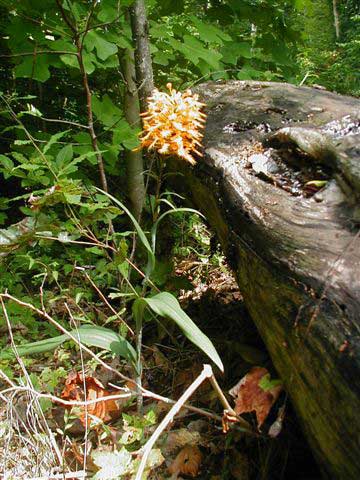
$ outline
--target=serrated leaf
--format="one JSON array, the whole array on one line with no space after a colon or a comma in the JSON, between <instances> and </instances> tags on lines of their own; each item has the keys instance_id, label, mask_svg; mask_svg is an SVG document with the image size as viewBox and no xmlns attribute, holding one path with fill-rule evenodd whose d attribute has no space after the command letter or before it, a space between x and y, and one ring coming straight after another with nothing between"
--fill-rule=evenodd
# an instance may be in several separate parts
<instances>
[{"instance_id":1,"label":"serrated leaf","mask_svg":"<svg viewBox=\"0 0 360 480\"><path fill-rule=\"evenodd\" d=\"M59 132L51 136L49 140L46 144L43 149L43 154L46 154L53 144L54 144L59 140L70 131L68 130L60 132Z\"/></svg>"},{"instance_id":2,"label":"serrated leaf","mask_svg":"<svg viewBox=\"0 0 360 480\"><path fill-rule=\"evenodd\" d=\"M142 304L146 304L155 313L163 317L174 321L179 327L187 338L205 353L218 367L221 371L225 371L221 360L214 346L210 340L197 326L184 311L175 297L171 294L167 292L162 292L152 297L144 298L138 298L134 303L138 309Z\"/></svg>"},{"instance_id":3,"label":"serrated leaf","mask_svg":"<svg viewBox=\"0 0 360 480\"><path fill-rule=\"evenodd\" d=\"M0 163L6 170L10 170L14 168L14 164L12 160L6 156L2 154L0 154Z\"/></svg>"},{"instance_id":4,"label":"serrated leaf","mask_svg":"<svg viewBox=\"0 0 360 480\"><path fill-rule=\"evenodd\" d=\"M58 153L56 158L56 162L57 166L61 168L64 164L66 164L70 162L73 156L73 148L71 144L64 146Z\"/></svg>"},{"instance_id":5,"label":"serrated leaf","mask_svg":"<svg viewBox=\"0 0 360 480\"><path fill-rule=\"evenodd\" d=\"M190 18L198 31L201 39L202 40L210 43L211 42L221 45L223 44L223 41L231 41L231 37L229 35L213 25L205 23L201 21L194 16L191 16Z\"/></svg>"},{"instance_id":6,"label":"serrated leaf","mask_svg":"<svg viewBox=\"0 0 360 480\"><path fill-rule=\"evenodd\" d=\"M222 56L221 54L209 48L205 48L203 43L193 37L189 35L184 35L183 39L183 43L173 38L169 38L168 41L173 48L184 54L187 59L196 65L198 64L200 59L204 60L208 64L214 69L219 69L219 62Z\"/></svg>"}]
</instances>

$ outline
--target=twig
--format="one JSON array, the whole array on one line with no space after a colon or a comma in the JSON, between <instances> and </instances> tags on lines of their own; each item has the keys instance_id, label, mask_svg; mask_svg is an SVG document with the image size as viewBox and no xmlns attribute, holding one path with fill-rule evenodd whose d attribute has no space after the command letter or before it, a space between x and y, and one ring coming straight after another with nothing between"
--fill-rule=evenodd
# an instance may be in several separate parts
<instances>
[{"instance_id":1,"label":"twig","mask_svg":"<svg viewBox=\"0 0 360 480\"><path fill-rule=\"evenodd\" d=\"M84 274L88 281L89 281L100 297L108 307L111 311L127 328L132 335L134 335L134 333L132 329L128 325L125 321L112 306L110 303L88 274L84 270Z\"/></svg>"},{"instance_id":2,"label":"twig","mask_svg":"<svg viewBox=\"0 0 360 480\"><path fill-rule=\"evenodd\" d=\"M61 123L74 126L82 129L86 129L90 128L86 125L79 124L79 123L66 120L58 119L52 119L41 116L42 117L37 117L40 118L42 120L49 122L57 123ZM35 116L37 115L32 115Z\"/></svg>"},{"instance_id":3,"label":"twig","mask_svg":"<svg viewBox=\"0 0 360 480\"><path fill-rule=\"evenodd\" d=\"M56 2L61 13L61 15L63 19L70 29L75 35L77 35L77 31L76 27L72 24L65 11L62 5L62 4L61 0L56 0Z\"/></svg>"},{"instance_id":4,"label":"twig","mask_svg":"<svg viewBox=\"0 0 360 480\"><path fill-rule=\"evenodd\" d=\"M8 327L11 344L15 354L17 360L23 372L27 382L33 388L31 379L27 371L24 363L18 353L16 345L13 337L11 325L7 310L2 296L0 294L0 299L1 305L6 322ZM61 464L63 464L63 459L61 453L54 437L53 433L49 427L42 410L40 405L37 400L36 406L41 415L43 420L43 424L49 436L50 442L55 453L58 461Z\"/></svg>"},{"instance_id":5,"label":"twig","mask_svg":"<svg viewBox=\"0 0 360 480\"><path fill-rule=\"evenodd\" d=\"M78 326L66 301L64 304L67 311L76 331L77 336L80 347L79 354L80 352L80 356L82 375L84 398L85 402L87 402L87 389L85 371L85 367L83 355L82 345L80 337L78 330ZM88 405L86 404L84 408L84 420L85 424L84 443L83 467L84 470L86 470L87 458L88 449L87 448L87 443L89 430L88 417Z\"/></svg>"},{"instance_id":6,"label":"twig","mask_svg":"<svg viewBox=\"0 0 360 480\"><path fill-rule=\"evenodd\" d=\"M105 397L98 398L91 400L82 401L72 400L65 400L61 398L51 394L45 394L37 391L31 387L24 386L18 386L14 385L14 386L0 391L0 394L5 395L11 392L28 392L39 398L47 399L55 403L61 404L65 406L72 406L87 407L87 406L103 402L112 401L128 398L130 398L135 395L130 391L126 393L113 395L109 395Z\"/></svg>"},{"instance_id":7,"label":"twig","mask_svg":"<svg viewBox=\"0 0 360 480\"><path fill-rule=\"evenodd\" d=\"M70 479L70 480L74 478L81 479L85 479L87 475L86 471L75 471L77 472L73 472L54 474L49 474L45 476L41 477L34 477L23 479L26 480L57 480Z\"/></svg>"},{"instance_id":8,"label":"twig","mask_svg":"<svg viewBox=\"0 0 360 480\"><path fill-rule=\"evenodd\" d=\"M33 311L44 318L45 318L51 323L59 330L66 335L72 340L81 348L85 351L100 364L109 370L114 372L123 380L135 384L134 380L124 375L118 371L114 369L108 365L103 361L96 356L89 348L81 344L78 339L67 330L58 322L53 318L46 312L44 312L33 305L29 303L20 300L7 293L2 293L4 294L0 294L0 299L6 298L11 300L20 305Z\"/></svg>"},{"instance_id":9,"label":"twig","mask_svg":"<svg viewBox=\"0 0 360 480\"><path fill-rule=\"evenodd\" d=\"M69 332L46 312L43 312L31 304L20 300L7 293L0 294L0 299L5 298L11 300L20 305L33 311L39 315L45 318L63 333L67 335L80 347L78 339ZM83 345L80 346L99 364L109 371L128 383L127 385L132 392L136 392L136 382L132 379L126 376L106 363L92 352L90 349ZM178 403L173 400L145 389L144 387L140 387L144 397L152 398L167 404L174 404ZM199 414L218 421L223 420L220 416L190 405L184 404L182 407ZM241 427L243 432L254 435L254 431ZM119 389L117 385L109 384L112 386ZM110 400L110 396L106 398Z\"/></svg>"},{"instance_id":10,"label":"twig","mask_svg":"<svg viewBox=\"0 0 360 480\"><path fill-rule=\"evenodd\" d=\"M37 51L8 54L1 54L0 57L1 58L24 57L22 56L32 56L36 57L39 54L54 54L63 55L61 54L75 55L76 57L77 53L75 52L70 51L52 50L35 50Z\"/></svg>"},{"instance_id":11,"label":"twig","mask_svg":"<svg viewBox=\"0 0 360 480\"><path fill-rule=\"evenodd\" d=\"M202 382L213 375L212 369L210 365L204 365L203 370L200 374L186 390L160 423L143 448L141 461L136 475L135 480L141 480L145 469L147 460L154 445L164 430L173 420L175 416L180 410L186 402L198 388Z\"/></svg>"},{"instance_id":12,"label":"twig","mask_svg":"<svg viewBox=\"0 0 360 480\"><path fill-rule=\"evenodd\" d=\"M236 413L232 407L230 405L218 383L213 373L209 379L211 384L213 388L217 394L226 411L230 413L232 416L236 417L238 422L241 426L247 430L251 431L251 427L249 423Z\"/></svg>"}]
</instances>

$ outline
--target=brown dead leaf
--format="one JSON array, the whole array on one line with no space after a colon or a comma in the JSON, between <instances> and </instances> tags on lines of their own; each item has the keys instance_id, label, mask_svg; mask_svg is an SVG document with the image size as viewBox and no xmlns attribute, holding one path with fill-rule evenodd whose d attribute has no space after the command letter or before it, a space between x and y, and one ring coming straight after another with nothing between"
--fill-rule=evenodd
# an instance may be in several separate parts
<instances>
[{"instance_id":1,"label":"brown dead leaf","mask_svg":"<svg viewBox=\"0 0 360 480\"><path fill-rule=\"evenodd\" d=\"M231 454L231 458L230 471L235 480L249 480L250 476L250 468L249 461L246 455L237 451L233 451Z\"/></svg>"},{"instance_id":2,"label":"brown dead leaf","mask_svg":"<svg viewBox=\"0 0 360 480\"><path fill-rule=\"evenodd\" d=\"M93 377L89 376L84 377L82 373L71 372L66 379L64 388L61 395L61 399L72 401L84 401L84 382L86 389L86 397L88 401L103 398L116 393L106 390L100 381ZM88 426L90 425L92 416L94 416L105 422L106 422L118 417L120 413L121 401L113 400L109 400L91 404L87 406L88 422ZM81 421L84 426L85 424L85 407L77 407L74 411L74 413Z\"/></svg>"},{"instance_id":3,"label":"brown dead leaf","mask_svg":"<svg viewBox=\"0 0 360 480\"><path fill-rule=\"evenodd\" d=\"M181 449L177 456L167 470L173 475L177 475L182 474L191 476L195 478L198 474L202 459L202 454L198 447L194 445L187 445Z\"/></svg>"},{"instance_id":4,"label":"brown dead leaf","mask_svg":"<svg viewBox=\"0 0 360 480\"><path fill-rule=\"evenodd\" d=\"M197 445L201 444L201 437L200 433L195 431L192 432L185 428L178 429L180 430L170 432L167 437L166 442L162 448L162 453L167 456L179 449L187 445Z\"/></svg>"},{"instance_id":5,"label":"brown dead leaf","mask_svg":"<svg viewBox=\"0 0 360 480\"><path fill-rule=\"evenodd\" d=\"M274 387L264 391L259 385L259 383L264 376L269 374L266 368L258 367L254 367L237 383L229 392L235 399L235 411L239 416L243 413L255 411L259 430L264 422L270 411L272 406L278 397L282 389L281 385L274 386Z\"/></svg>"}]
</instances>

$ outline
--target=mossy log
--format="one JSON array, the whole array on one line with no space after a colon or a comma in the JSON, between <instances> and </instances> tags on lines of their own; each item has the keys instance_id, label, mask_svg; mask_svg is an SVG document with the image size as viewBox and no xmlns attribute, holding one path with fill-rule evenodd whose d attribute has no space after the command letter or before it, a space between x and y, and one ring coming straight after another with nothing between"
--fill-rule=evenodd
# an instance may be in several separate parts
<instances>
[{"instance_id":1,"label":"mossy log","mask_svg":"<svg viewBox=\"0 0 360 480\"><path fill-rule=\"evenodd\" d=\"M186 195L199 210L203 212L216 232L235 274L247 307L262 337L295 408L303 429L326 479L360 479L360 241L359 237L360 101L314 88L292 86L287 84L231 81L227 82L210 82L197 87L208 116L204 140L204 157L193 167L178 159L168 159L168 169L179 174L171 177L173 187ZM311 197L305 182L320 178L325 186Z\"/></svg>"}]
</instances>

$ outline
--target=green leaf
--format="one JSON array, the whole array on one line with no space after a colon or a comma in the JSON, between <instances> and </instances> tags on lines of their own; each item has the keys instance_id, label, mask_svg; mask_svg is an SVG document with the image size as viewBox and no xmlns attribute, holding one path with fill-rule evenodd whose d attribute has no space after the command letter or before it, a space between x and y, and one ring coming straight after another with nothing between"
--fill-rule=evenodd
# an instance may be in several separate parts
<instances>
[{"instance_id":1,"label":"green leaf","mask_svg":"<svg viewBox=\"0 0 360 480\"><path fill-rule=\"evenodd\" d=\"M43 149L43 154L46 154L53 144L55 144L61 138L69 132L69 130L67 130L65 131L59 132L51 136L49 140L46 144Z\"/></svg>"},{"instance_id":2,"label":"green leaf","mask_svg":"<svg viewBox=\"0 0 360 480\"><path fill-rule=\"evenodd\" d=\"M250 59L252 56L251 49L251 45L246 42L234 42L230 43L226 43L224 47L222 48L221 52L223 55L222 62L236 65L239 59L239 58L243 58Z\"/></svg>"},{"instance_id":3,"label":"green leaf","mask_svg":"<svg viewBox=\"0 0 360 480\"><path fill-rule=\"evenodd\" d=\"M271 377L269 373L267 374L265 374L260 380L258 384L261 389L265 391L268 391L274 388L275 387L282 385L282 381L279 379L275 379L271 380Z\"/></svg>"},{"instance_id":4,"label":"green leaf","mask_svg":"<svg viewBox=\"0 0 360 480\"><path fill-rule=\"evenodd\" d=\"M94 63L96 62L96 58L95 57L92 53L87 53L85 50L83 53L83 60L84 68L87 74L90 75L95 71L95 67Z\"/></svg>"},{"instance_id":5,"label":"green leaf","mask_svg":"<svg viewBox=\"0 0 360 480\"><path fill-rule=\"evenodd\" d=\"M314 186L318 188L321 188L325 186L328 182L327 180L314 180L306 182L305 186Z\"/></svg>"},{"instance_id":6,"label":"green leaf","mask_svg":"<svg viewBox=\"0 0 360 480\"><path fill-rule=\"evenodd\" d=\"M118 13L118 12L113 0L102 0L100 5L100 10L98 14L97 13L97 17L99 21L105 23L112 22L117 19Z\"/></svg>"},{"instance_id":7,"label":"green leaf","mask_svg":"<svg viewBox=\"0 0 360 480\"><path fill-rule=\"evenodd\" d=\"M101 60L105 60L112 55L116 54L118 49L116 45L108 41L95 30L91 30L87 35L85 39L84 44L86 48L90 53L95 47L98 56Z\"/></svg>"},{"instance_id":8,"label":"green leaf","mask_svg":"<svg viewBox=\"0 0 360 480\"><path fill-rule=\"evenodd\" d=\"M134 364L136 361L136 352L129 342L123 337L111 330L103 327L88 325L84 325L75 330L69 331L75 338L79 338L80 342L89 347L95 347L112 352L126 359ZM68 335L64 334L63 335L47 339L18 346L17 350L20 356L42 353L53 350L66 341L71 340ZM11 355L11 350L7 350L6 354Z\"/></svg>"},{"instance_id":9,"label":"green leaf","mask_svg":"<svg viewBox=\"0 0 360 480\"><path fill-rule=\"evenodd\" d=\"M63 54L60 56L61 61L66 65L70 67L77 68L79 69L79 64L76 56L75 55Z\"/></svg>"},{"instance_id":10,"label":"green leaf","mask_svg":"<svg viewBox=\"0 0 360 480\"><path fill-rule=\"evenodd\" d=\"M100 99L94 95L92 97L92 105L93 111L96 117L105 125L109 127L115 126L123 116L122 111L115 105L107 94Z\"/></svg>"},{"instance_id":11,"label":"green leaf","mask_svg":"<svg viewBox=\"0 0 360 480\"><path fill-rule=\"evenodd\" d=\"M147 238L144 232L137 221L131 213L125 206L124 204L110 194L96 187L96 189L105 195L109 198L121 208L128 215L132 222L138 235L140 240L143 244L147 252L148 256L148 264L146 270L146 274L148 277L153 270L155 266L155 255Z\"/></svg>"},{"instance_id":12,"label":"green leaf","mask_svg":"<svg viewBox=\"0 0 360 480\"><path fill-rule=\"evenodd\" d=\"M50 73L49 68L50 64L48 55L40 54L42 55L26 56L19 65L17 65L14 72L16 77L22 77L31 78L40 82L46 82L50 77Z\"/></svg>"},{"instance_id":13,"label":"green leaf","mask_svg":"<svg viewBox=\"0 0 360 480\"><path fill-rule=\"evenodd\" d=\"M12 170L14 168L14 164L12 160L6 156L2 154L0 154L0 163L4 168L4 169L8 170Z\"/></svg>"},{"instance_id":14,"label":"green leaf","mask_svg":"<svg viewBox=\"0 0 360 480\"><path fill-rule=\"evenodd\" d=\"M210 43L210 42L222 45L224 41L230 41L232 40L229 35L213 25L205 23L201 21L194 16L191 16L190 18L198 31L201 39L202 40Z\"/></svg>"},{"instance_id":15,"label":"green leaf","mask_svg":"<svg viewBox=\"0 0 360 480\"><path fill-rule=\"evenodd\" d=\"M174 321L179 327L187 338L205 353L217 366L223 372L224 368L221 360L214 346L210 340L197 326L183 310L175 297L171 294L167 292L162 292L150 298L138 298L134 303L140 304L144 302L149 306L152 311L161 316Z\"/></svg>"},{"instance_id":16,"label":"green leaf","mask_svg":"<svg viewBox=\"0 0 360 480\"><path fill-rule=\"evenodd\" d=\"M198 64L200 59L204 60L208 64L214 69L219 69L219 62L222 56L221 54L210 48L205 48L203 43L193 37L189 35L184 35L183 39L183 43L173 38L169 38L168 41L173 48L184 54L187 59L196 65Z\"/></svg>"},{"instance_id":17,"label":"green leaf","mask_svg":"<svg viewBox=\"0 0 360 480\"><path fill-rule=\"evenodd\" d=\"M56 163L59 168L63 167L65 163L66 164L69 163L73 157L73 148L71 144L65 146L61 149L57 155L56 159Z\"/></svg>"}]
</instances>

